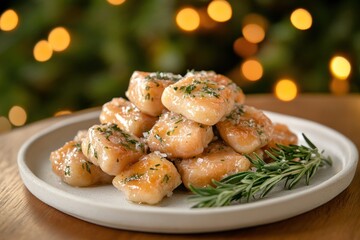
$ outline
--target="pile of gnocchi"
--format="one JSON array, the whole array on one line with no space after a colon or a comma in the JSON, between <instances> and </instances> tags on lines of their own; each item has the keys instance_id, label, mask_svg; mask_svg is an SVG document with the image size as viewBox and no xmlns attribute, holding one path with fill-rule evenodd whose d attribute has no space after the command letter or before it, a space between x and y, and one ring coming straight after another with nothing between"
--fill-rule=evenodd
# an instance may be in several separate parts
<instances>
[{"instance_id":1,"label":"pile of gnocchi","mask_svg":"<svg viewBox=\"0 0 360 240\"><path fill-rule=\"evenodd\" d=\"M212 180L220 180L229 175L251 169L251 164L244 154L256 153L265 158L264 150L279 143L284 145L297 144L297 136L284 124L274 123L260 110L245 104L245 96L242 90L231 80L225 76L211 71L190 71L184 76L171 73L136 71L132 74L126 94L127 99L118 97L103 105L99 118L99 123L84 130L80 130L73 140L67 142L60 148L50 153L50 160L53 172L64 182L75 187L85 187L100 184L112 184L125 195L126 199L132 202L153 205L172 195L173 191L182 184L188 189L190 185L196 187L204 187L212 184Z\"/></svg>"}]
</instances>

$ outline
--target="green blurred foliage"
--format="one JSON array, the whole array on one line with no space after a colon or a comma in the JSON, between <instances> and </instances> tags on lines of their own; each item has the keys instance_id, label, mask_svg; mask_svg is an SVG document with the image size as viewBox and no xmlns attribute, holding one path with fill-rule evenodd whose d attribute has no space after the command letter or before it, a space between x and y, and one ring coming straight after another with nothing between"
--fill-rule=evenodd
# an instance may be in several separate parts
<instances>
[{"instance_id":1,"label":"green blurred foliage","mask_svg":"<svg viewBox=\"0 0 360 240\"><path fill-rule=\"evenodd\" d=\"M229 22L219 23L210 30L202 29L189 33L180 30L175 24L175 14L182 6L191 6L203 10L209 2L204 0L192 1L158 0L137 1L129 0L119 6L110 5L104 0L53 0L1 1L1 13L10 7L20 15L19 27L9 32L0 32L0 116L6 116L12 105L19 105L25 108L28 114L28 122L51 116L57 111L64 109L76 110L101 105L113 97L123 96L128 84L129 78L134 70L153 71L168 71L183 74L189 69L204 70L213 70L232 77L244 89L245 93L262 93L271 92L274 83L279 77L290 76L297 81L302 92L328 92L331 77L328 67L329 59L336 54L344 54L352 63L352 73L349 80L351 92L359 92L360 82L360 36L359 1L354 0L334 1L323 1L237 0L229 1L233 9L233 17ZM264 65L264 76L260 81L252 83L245 82L241 79L238 68L242 60L233 50L233 43L241 34L242 19L248 13L258 13L270 21L265 40L259 44L259 51L256 55ZM69 30L71 37L71 45L63 52L55 53L48 62L37 62L33 56L33 48L39 40L46 39L50 31L57 26L62 26ZM292 26L289 20L290 13L298 7L303 7L309 10L313 17L313 27L306 31L299 31Z\"/></svg>"}]
</instances>

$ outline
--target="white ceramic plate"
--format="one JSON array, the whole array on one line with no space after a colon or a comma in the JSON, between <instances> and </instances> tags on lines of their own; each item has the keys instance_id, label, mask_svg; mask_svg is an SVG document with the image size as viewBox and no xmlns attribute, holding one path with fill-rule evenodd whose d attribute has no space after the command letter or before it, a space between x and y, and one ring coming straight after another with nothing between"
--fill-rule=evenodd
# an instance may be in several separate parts
<instances>
[{"instance_id":1,"label":"white ceramic plate","mask_svg":"<svg viewBox=\"0 0 360 240\"><path fill-rule=\"evenodd\" d=\"M140 205L131 203L125 200L123 194L110 185L84 188L74 188L63 183L52 173L49 158L50 152L60 147L74 136L78 130L85 129L98 121L99 111L71 117L47 129L28 140L19 151L18 160L19 170L24 183L31 193L47 204L65 213L92 223L115 228L151 232L174 233L186 233L209 232L234 229L274 222L295 216L315 208L329 201L346 188L352 180L355 173L358 157L357 149L352 142L338 132L317 123L306 120L270 112L266 114L275 122L286 123L302 139L301 133L305 133L320 149L326 149L325 153L333 157L333 166L319 170L312 180L310 185L300 184L295 189L282 191L277 189L265 198L257 201L227 207L208 209L191 209L191 204L187 200L189 194L181 191L175 191L173 196L164 200L161 204L154 206Z\"/></svg>"}]
</instances>

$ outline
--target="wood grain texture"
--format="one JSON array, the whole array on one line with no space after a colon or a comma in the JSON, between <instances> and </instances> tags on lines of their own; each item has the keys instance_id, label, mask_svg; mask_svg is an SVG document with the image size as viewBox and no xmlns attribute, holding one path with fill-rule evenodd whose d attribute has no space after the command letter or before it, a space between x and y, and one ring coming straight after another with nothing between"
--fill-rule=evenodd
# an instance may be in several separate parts
<instances>
[{"instance_id":1,"label":"wood grain texture","mask_svg":"<svg viewBox=\"0 0 360 240\"><path fill-rule=\"evenodd\" d=\"M173 235L165 234L154 234L113 229L92 224L67 215L41 202L28 191L21 181L17 167L17 153L23 142L35 133L42 129L66 118L65 117L43 120L0 136L0 239L77 239L156 239L228 239L278 239L360 239L360 166L358 165L354 180L349 187L329 202L308 212L286 220L270 224L237 230L216 233L202 234ZM247 99L247 104L266 110L277 112L300 117L315 121L330 127L342 133L354 142L358 149L360 149L360 95L351 95L338 97L327 95L302 95L292 102L282 102L269 95L249 95ZM80 114L85 111L75 113Z\"/></svg>"}]
</instances>

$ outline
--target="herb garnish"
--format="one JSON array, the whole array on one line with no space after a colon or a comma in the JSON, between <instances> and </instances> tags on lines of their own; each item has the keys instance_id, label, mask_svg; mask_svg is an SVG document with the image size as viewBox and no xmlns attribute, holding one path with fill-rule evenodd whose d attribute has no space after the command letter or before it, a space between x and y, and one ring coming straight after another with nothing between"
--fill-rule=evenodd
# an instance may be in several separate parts
<instances>
[{"instance_id":1,"label":"herb garnish","mask_svg":"<svg viewBox=\"0 0 360 240\"><path fill-rule=\"evenodd\" d=\"M274 161L269 163L264 162L255 152L252 157L245 155L257 170L237 173L229 176L219 181L213 180L214 187L210 186L202 188L198 188L190 186L191 191L196 195L190 196L190 201L196 202L193 208L218 207L226 206L235 203L240 203L242 199L249 201L250 199L263 198L279 183L285 179L284 189L292 189L301 179L305 177L305 183L309 186L310 179L317 171L319 167L326 165L332 165L332 161L330 157L325 157L311 141L303 134L304 139L309 147L301 145L292 145L288 146L277 144L277 148L272 148L265 153Z\"/></svg>"},{"instance_id":2,"label":"herb garnish","mask_svg":"<svg viewBox=\"0 0 360 240\"><path fill-rule=\"evenodd\" d=\"M141 178L144 174L141 174L138 173L134 174L130 176L123 179L122 182L123 183L125 184L131 181L140 180Z\"/></svg>"},{"instance_id":3,"label":"herb garnish","mask_svg":"<svg viewBox=\"0 0 360 240\"><path fill-rule=\"evenodd\" d=\"M82 163L82 169L86 170L87 172L91 174L91 165L92 165L94 164L88 161L86 161Z\"/></svg>"},{"instance_id":4,"label":"herb garnish","mask_svg":"<svg viewBox=\"0 0 360 240\"><path fill-rule=\"evenodd\" d=\"M170 176L167 174L165 174L161 182L162 183L168 183L169 179L170 181Z\"/></svg>"},{"instance_id":5,"label":"herb garnish","mask_svg":"<svg viewBox=\"0 0 360 240\"><path fill-rule=\"evenodd\" d=\"M239 122L242 116L245 114L244 105L240 104L242 105L236 105L232 111L226 116L226 119L231 121L231 122L235 124L239 124Z\"/></svg>"},{"instance_id":6,"label":"herb garnish","mask_svg":"<svg viewBox=\"0 0 360 240\"><path fill-rule=\"evenodd\" d=\"M65 168L64 173L65 176L70 176L71 174L71 167L67 165Z\"/></svg>"},{"instance_id":7,"label":"herb garnish","mask_svg":"<svg viewBox=\"0 0 360 240\"><path fill-rule=\"evenodd\" d=\"M150 93L147 93L144 98L146 100L151 100Z\"/></svg>"},{"instance_id":8,"label":"herb garnish","mask_svg":"<svg viewBox=\"0 0 360 240\"><path fill-rule=\"evenodd\" d=\"M107 140L110 141L110 136L114 135L114 132L117 132L119 137L119 135L124 138L119 142L117 143L131 150L135 150L139 148L143 151L145 151L144 144L139 141L135 139L132 135L121 129L115 124L110 124L108 125L104 124L100 126L102 127L97 127L96 130L97 130L104 135ZM94 153L96 159L97 158L97 154L94 149ZM88 152L89 154L90 147L90 143L88 146Z\"/></svg>"},{"instance_id":9,"label":"herb garnish","mask_svg":"<svg viewBox=\"0 0 360 240\"><path fill-rule=\"evenodd\" d=\"M73 145L77 152L82 152L81 144L82 143L78 142Z\"/></svg>"},{"instance_id":10,"label":"herb garnish","mask_svg":"<svg viewBox=\"0 0 360 240\"><path fill-rule=\"evenodd\" d=\"M163 140L160 135L156 134L154 136L158 141L163 142Z\"/></svg>"}]
</instances>

